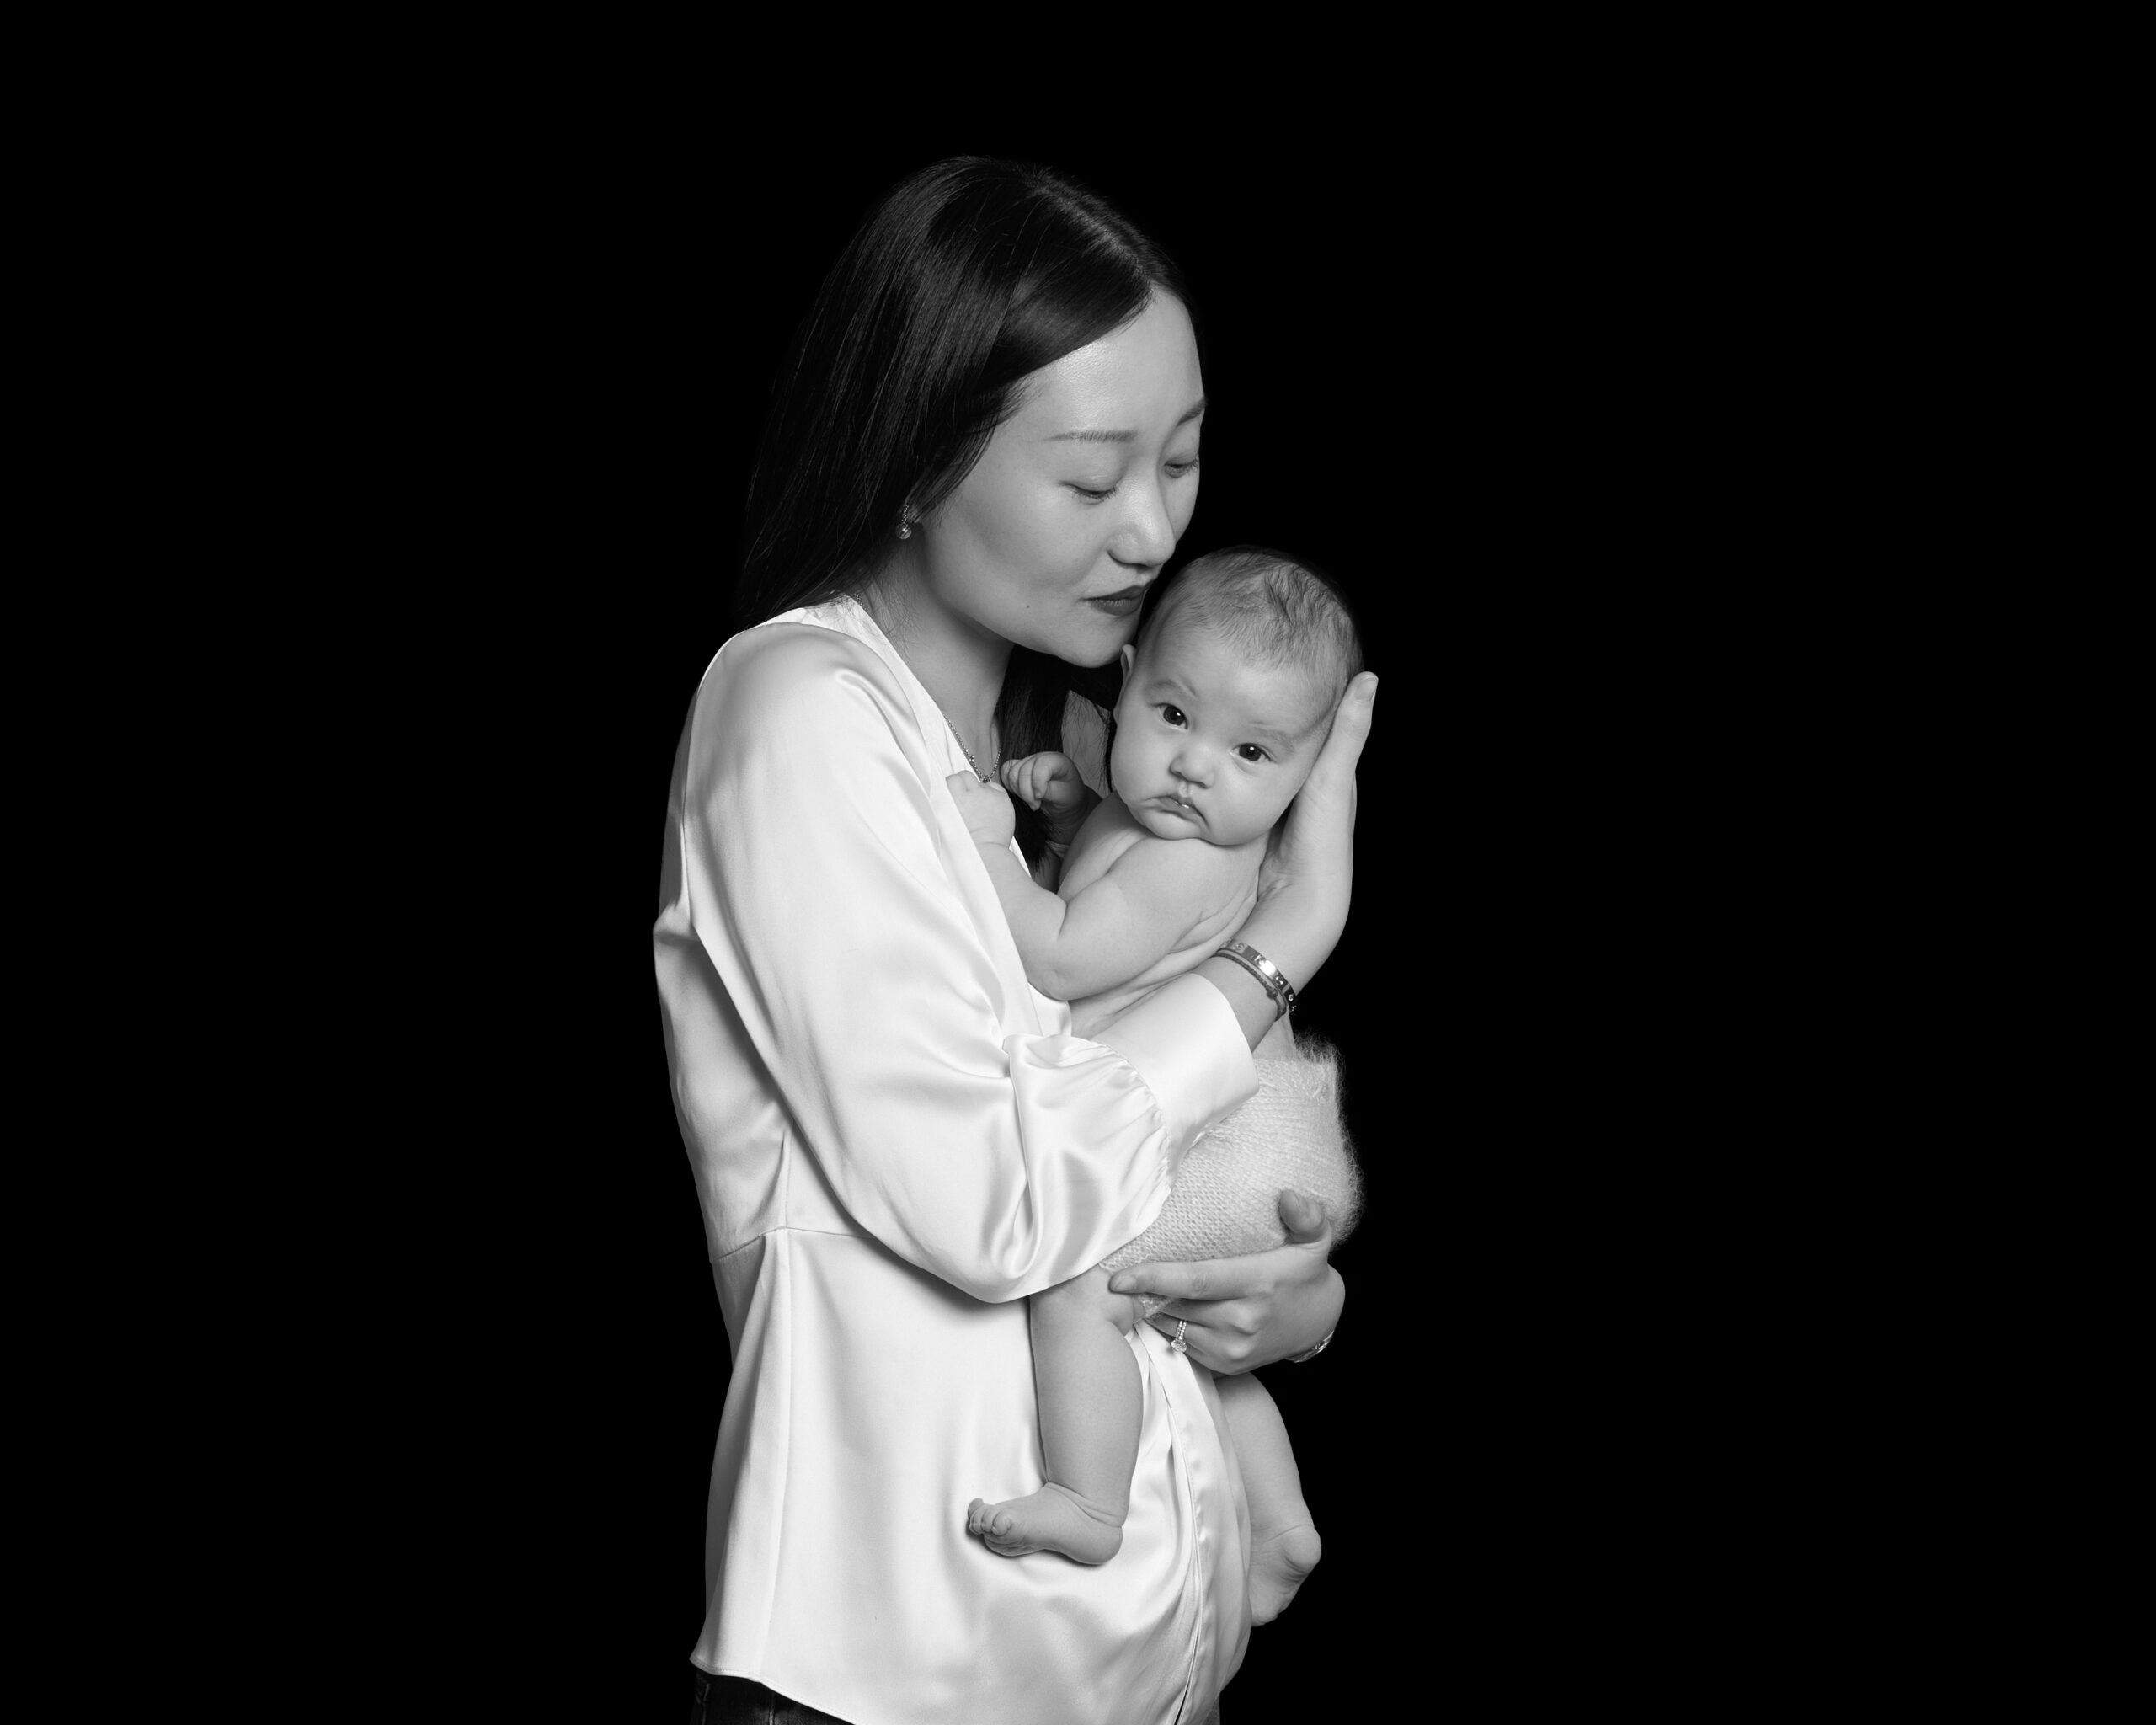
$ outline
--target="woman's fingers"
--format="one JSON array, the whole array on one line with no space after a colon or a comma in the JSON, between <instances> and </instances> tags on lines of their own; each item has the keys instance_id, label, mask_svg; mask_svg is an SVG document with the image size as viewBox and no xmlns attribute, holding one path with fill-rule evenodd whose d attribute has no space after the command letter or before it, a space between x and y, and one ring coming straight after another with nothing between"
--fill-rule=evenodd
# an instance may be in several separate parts
<instances>
[{"instance_id":1,"label":"woman's fingers","mask_svg":"<svg viewBox=\"0 0 2156 1725\"><path fill-rule=\"evenodd\" d=\"M1147 1321L1172 1340L1180 1329L1186 1348L1200 1364L1217 1372L1237 1372L1306 1348L1337 1322L1340 1297L1338 1279L1327 1265L1332 1226L1322 1204L1291 1188L1280 1193L1277 1207L1288 1237L1282 1246L1262 1253L1201 1262L1145 1263L1119 1271L1110 1278L1110 1290L1147 1300Z\"/></svg>"},{"instance_id":2,"label":"woman's fingers","mask_svg":"<svg viewBox=\"0 0 2156 1725\"><path fill-rule=\"evenodd\" d=\"M1309 895L1322 921L1344 924L1352 886L1356 766L1371 730L1377 678L1364 672L1353 680L1342 698L1317 761L1276 833L1261 880L1261 895L1288 890ZM1320 963L1331 944L1328 938L1315 957ZM1301 985L1307 979L1290 973L1291 980Z\"/></svg>"},{"instance_id":3,"label":"woman's fingers","mask_svg":"<svg viewBox=\"0 0 2156 1725\"><path fill-rule=\"evenodd\" d=\"M1337 708L1332 725L1305 788L1305 793L1313 784L1326 793L1338 788L1352 797L1355 769L1373 726L1374 699L1379 681L1375 674L1364 671L1352 680Z\"/></svg>"},{"instance_id":4,"label":"woman's fingers","mask_svg":"<svg viewBox=\"0 0 2156 1725\"><path fill-rule=\"evenodd\" d=\"M1351 825L1355 805L1357 766L1372 729L1378 678L1367 671L1353 679L1337 708L1331 729L1291 813L1291 823L1298 814L1315 817L1323 821Z\"/></svg>"},{"instance_id":5,"label":"woman's fingers","mask_svg":"<svg viewBox=\"0 0 2156 1725\"><path fill-rule=\"evenodd\" d=\"M1143 1263L1120 1270L1112 1276L1108 1286L1113 1293L1155 1297L1161 1300L1225 1300L1270 1293L1280 1278L1278 1252L1283 1248L1275 1247L1267 1252L1223 1259ZM1318 1249L1321 1258L1329 1246L1331 1223L1322 1204L1289 1188L1278 1194L1278 1210L1288 1236L1283 1245Z\"/></svg>"},{"instance_id":6,"label":"woman's fingers","mask_svg":"<svg viewBox=\"0 0 2156 1725\"><path fill-rule=\"evenodd\" d=\"M1216 1302L1202 1308L1207 1316L1183 1316L1164 1308L1147 1321L1172 1343L1180 1337L1187 1353L1198 1364L1217 1372L1231 1374L1243 1370L1252 1356L1257 1328L1253 1316L1242 1311L1243 1302Z\"/></svg>"},{"instance_id":7,"label":"woman's fingers","mask_svg":"<svg viewBox=\"0 0 2156 1725\"><path fill-rule=\"evenodd\" d=\"M1270 1294L1280 1279L1278 1260L1269 1253L1200 1262L1141 1264L1118 1273L1110 1281L1111 1292L1156 1296L1163 1301L1194 1302L1235 1300ZM1288 1244L1307 1247L1323 1236L1325 1229L1305 1239L1291 1239Z\"/></svg>"},{"instance_id":8,"label":"woman's fingers","mask_svg":"<svg viewBox=\"0 0 2156 1725\"><path fill-rule=\"evenodd\" d=\"M1252 1258L1235 1258L1192 1263L1161 1263L1138 1265L1117 1273L1108 1284L1113 1293L1157 1296L1168 1300L1198 1300L1238 1297L1257 1290L1262 1280L1262 1261Z\"/></svg>"}]
</instances>

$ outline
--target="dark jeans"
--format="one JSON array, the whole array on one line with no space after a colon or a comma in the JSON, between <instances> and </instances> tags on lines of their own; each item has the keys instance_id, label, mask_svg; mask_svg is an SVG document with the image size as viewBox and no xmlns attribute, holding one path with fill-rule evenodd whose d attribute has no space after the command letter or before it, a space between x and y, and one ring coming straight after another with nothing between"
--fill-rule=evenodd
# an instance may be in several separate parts
<instances>
[{"instance_id":1,"label":"dark jeans","mask_svg":"<svg viewBox=\"0 0 2156 1725\"><path fill-rule=\"evenodd\" d=\"M715 1676L695 1669L695 1696L690 1725L843 1725L829 1714L782 1696L762 1685L739 1677Z\"/></svg>"},{"instance_id":2,"label":"dark jeans","mask_svg":"<svg viewBox=\"0 0 2156 1725\"><path fill-rule=\"evenodd\" d=\"M832 1716L781 1696L760 1684L734 1677L716 1677L696 1669L696 1689L691 1725L843 1725ZM1219 1725L1220 1713L1217 1706L1204 1725Z\"/></svg>"}]
</instances>

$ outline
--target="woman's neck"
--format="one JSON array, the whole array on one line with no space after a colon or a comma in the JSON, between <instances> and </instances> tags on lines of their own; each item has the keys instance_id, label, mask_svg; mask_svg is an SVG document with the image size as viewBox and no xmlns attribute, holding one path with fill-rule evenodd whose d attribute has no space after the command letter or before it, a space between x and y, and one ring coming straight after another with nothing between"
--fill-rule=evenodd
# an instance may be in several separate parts
<instances>
[{"instance_id":1,"label":"woman's neck","mask_svg":"<svg viewBox=\"0 0 2156 1725\"><path fill-rule=\"evenodd\" d=\"M934 598L920 579L907 579L910 570L889 568L858 595L861 602L958 733L963 744L985 772L994 773L996 766L994 718L1011 652L1011 644L957 613Z\"/></svg>"}]
</instances>

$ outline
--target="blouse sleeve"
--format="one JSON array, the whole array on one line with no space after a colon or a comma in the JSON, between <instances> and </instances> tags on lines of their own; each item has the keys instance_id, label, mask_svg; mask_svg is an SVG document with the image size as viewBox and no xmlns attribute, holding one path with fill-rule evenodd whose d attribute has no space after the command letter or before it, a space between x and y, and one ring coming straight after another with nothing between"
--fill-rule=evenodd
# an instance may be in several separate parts
<instances>
[{"instance_id":1,"label":"blouse sleeve","mask_svg":"<svg viewBox=\"0 0 2156 1725\"><path fill-rule=\"evenodd\" d=\"M835 630L778 624L731 641L700 692L685 753L679 814L684 890L695 927L784 1105L791 1131L857 1225L905 1259L983 1300L1013 1300L1071 1278L1145 1229L1162 1204L1177 1160L1198 1133L1255 1092L1253 1063L1226 1001L1203 978L1179 978L1092 1042L1066 1034L1011 1033L1010 1023L1037 1024L1030 1001L1017 1002L953 873L980 866L942 782L895 675L864 645Z\"/></svg>"}]
</instances>

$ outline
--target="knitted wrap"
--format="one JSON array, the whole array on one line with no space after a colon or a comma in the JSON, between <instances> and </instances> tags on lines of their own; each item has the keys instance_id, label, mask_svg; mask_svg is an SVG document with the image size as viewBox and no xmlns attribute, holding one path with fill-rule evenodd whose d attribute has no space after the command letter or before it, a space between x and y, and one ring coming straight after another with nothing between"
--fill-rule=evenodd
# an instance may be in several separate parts
<instances>
[{"instance_id":1,"label":"knitted wrap","mask_svg":"<svg viewBox=\"0 0 2156 1725\"><path fill-rule=\"evenodd\" d=\"M1276 1206L1282 1189L1293 1188L1322 1203L1332 1225L1335 1246L1346 1237L1360 1215L1361 1175L1342 1123L1341 1087L1337 1055L1313 1039L1298 1039L1296 1059L1257 1059L1257 1095L1201 1137L1184 1156L1166 1204L1150 1229L1103 1262L1109 1272L1149 1262L1187 1262L1239 1256L1279 1247L1286 1237Z\"/></svg>"}]
</instances>

